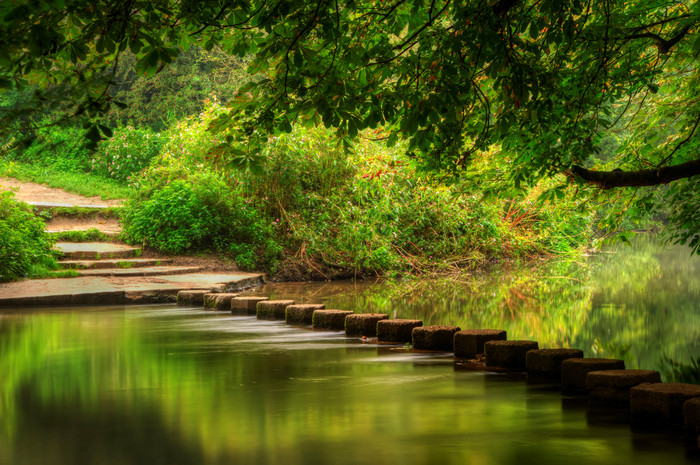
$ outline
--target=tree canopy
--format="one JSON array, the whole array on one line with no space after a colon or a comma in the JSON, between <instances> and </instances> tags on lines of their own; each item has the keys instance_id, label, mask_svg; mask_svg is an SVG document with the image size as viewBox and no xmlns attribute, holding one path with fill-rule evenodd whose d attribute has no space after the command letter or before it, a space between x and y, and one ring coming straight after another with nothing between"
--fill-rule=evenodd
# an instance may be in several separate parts
<instances>
[{"instance_id":1,"label":"tree canopy","mask_svg":"<svg viewBox=\"0 0 700 465\"><path fill-rule=\"evenodd\" d=\"M400 138L409 140L409 152L426 168L453 173L468 172L471 161L494 149L501 150L513 184L530 183L543 177L564 174L570 183L598 186L604 189L672 185L661 193L644 193L637 203L671 203L669 219L676 229L676 238L700 250L700 144L697 132L700 121L700 85L698 68L700 5L694 0L236 0L54 0L6 1L0 6L0 86L16 89L38 81L46 83L28 107L68 105L73 115L97 115L118 104L109 94L111 77L125 51L129 50L139 58L135 68L142 73L156 73L192 44L209 49L216 46L233 55L252 58L248 70L255 78L242 88L213 127L227 136L216 152L239 167L252 164L271 132L290 131L293 124L319 124L334 128L348 142L362 130L379 128L390 145ZM111 132L106 125L88 125L88 136L95 140ZM20 114L5 113L3 128L10 128Z\"/></svg>"}]
</instances>

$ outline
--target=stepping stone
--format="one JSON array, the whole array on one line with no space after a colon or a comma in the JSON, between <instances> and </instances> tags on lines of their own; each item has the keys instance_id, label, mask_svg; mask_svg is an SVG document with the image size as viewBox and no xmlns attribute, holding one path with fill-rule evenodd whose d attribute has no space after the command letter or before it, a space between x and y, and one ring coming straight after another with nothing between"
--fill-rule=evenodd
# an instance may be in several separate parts
<instances>
[{"instance_id":1,"label":"stepping stone","mask_svg":"<svg viewBox=\"0 0 700 465\"><path fill-rule=\"evenodd\" d=\"M586 381L586 387L589 392L589 401L593 402L615 404L625 406L629 406L630 402L630 392L631 388L645 383L661 383L661 378L658 371L648 370L631 369L629 370L616 370L592 371L587 374Z\"/></svg>"},{"instance_id":2,"label":"stepping stone","mask_svg":"<svg viewBox=\"0 0 700 465\"><path fill-rule=\"evenodd\" d=\"M561 365L564 360L572 358L583 358L583 350L575 349L557 348L559 349L546 349L532 350L526 353L526 365L528 376L547 378L552 378L561 379Z\"/></svg>"},{"instance_id":3,"label":"stepping stone","mask_svg":"<svg viewBox=\"0 0 700 465\"><path fill-rule=\"evenodd\" d=\"M406 343L412 343L412 332L414 328L423 326L422 320L408 319L385 319L377 322L377 337L379 342Z\"/></svg>"},{"instance_id":4,"label":"stepping stone","mask_svg":"<svg viewBox=\"0 0 700 465\"><path fill-rule=\"evenodd\" d=\"M263 301L269 300L269 297L257 296L249 296L243 297L239 296L235 297L231 300L231 313L234 314L252 315L256 315L257 311L257 303Z\"/></svg>"},{"instance_id":5,"label":"stepping stone","mask_svg":"<svg viewBox=\"0 0 700 465\"><path fill-rule=\"evenodd\" d=\"M234 297L238 296L238 293L211 293L203 295L203 301L204 309L207 310L208 309L220 311L230 311L231 307L231 301Z\"/></svg>"},{"instance_id":6,"label":"stepping stone","mask_svg":"<svg viewBox=\"0 0 700 465\"><path fill-rule=\"evenodd\" d=\"M583 393L587 392L586 378L589 372L595 371L612 370L620 370L625 369L624 361L616 359L598 358L578 358L574 359L569 359L562 362L562 387L565 391L574 393L577 392Z\"/></svg>"},{"instance_id":7,"label":"stepping stone","mask_svg":"<svg viewBox=\"0 0 700 465\"><path fill-rule=\"evenodd\" d=\"M688 434L696 436L700 434L700 397L696 397L684 402L683 407L684 429Z\"/></svg>"},{"instance_id":8,"label":"stepping stone","mask_svg":"<svg viewBox=\"0 0 700 465\"><path fill-rule=\"evenodd\" d=\"M295 304L287 307L285 311L285 324L302 326L307 325L312 325L313 319L313 314L315 310L325 309L325 304Z\"/></svg>"},{"instance_id":9,"label":"stepping stone","mask_svg":"<svg viewBox=\"0 0 700 465\"><path fill-rule=\"evenodd\" d=\"M472 329L470 330L462 330L455 333L453 342L454 348L454 355L456 358L473 359L478 355L484 353L484 343L496 340L507 340L507 334L505 330L485 329Z\"/></svg>"},{"instance_id":10,"label":"stepping stone","mask_svg":"<svg viewBox=\"0 0 700 465\"><path fill-rule=\"evenodd\" d=\"M330 310L322 309L320 310L314 310L312 317L312 323L313 329L344 330L345 326L345 318L355 312L350 311L338 310L332 309Z\"/></svg>"},{"instance_id":11,"label":"stepping stone","mask_svg":"<svg viewBox=\"0 0 700 465\"><path fill-rule=\"evenodd\" d=\"M63 253L65 257L73 259L94 259L107 258L111 259L115 258L132 257L140 253L140 249L122 244L99 242L85 242L81 243L63 242L57 242L54 248Z\"/></svg>"},{"instance_id":12,"label":"stepping stone","mask_svg":"<svg viewBox=\"0 0 700 465\"><path fill-rule=\"evenodd\" d=\"M645 426L657 428L677 428L683 425L683 406L686 401L696 398L700 398L700 385L681 383L657 383L635 386L630 389L630 406L633 424L640 426Z\"/></svg>"},{"instance_id":13,"label":"stepping stone","mask_svg":"<svg viewBox=\"0 0 700 465\"><path fill-rule=\"evenodd\" d=\"M484 346L486 366L522 370L526 370L526 353L531 350L538 350L538 344L536 341L522 340L497 340L486 342Z\"/></svg>"},{"instance_id":14,"label":"stepping stone","mask_svg":"<svg viewBox=\"0 0 700 465\"><path fill-rule=\"evenodd\" d=\"M86 260L67 260L59 261L59 265L66 269L94 269L117 268L128 269L140 267L150 267L163 265L171 263L173 259L151 259L129 258L123 259Z\"/></svg>"},{"instance_id":15,"label":"stepping stone","mask_svg":"<svg viewBox=\"0 0 700 465\"><path fill-rule=\"evenodd\" d=\"M429 350L453 352L453 347L454 334L461 329L455 326L445 326L433 325L427 326L415 327L412 331L412 344L414 349L419 350Z\"/></svg>"},{"instance_id":16,"label":"stepping stone","mask_svg":"<svg viewBox=\"0 0 700 465\"><path fill-rule=\"evenodd\" d=\"M287 306L296 304L294 300L265 300L257 302L256 309L257 319L270 320L285 320L285 311Z\"/></svg>"},{"instance_id":17,"label":"stepping stone","mask_svg":"<svg viewBox=\"0 0 700 465\"><path fill-rule=\"evenodd\" d=\"M202 306L205 304L203 303L204 295L212 292L209 290L182 290L177 293L177 306Z\"/></svg>"},{"instance_id":18,"label":"stepping stone","mask_svg":"<svg viewBox=\"0 0 700 465\"><path fill-rule=\"evenodd\" d=\"M119 276L123 277L130 276L150 276L173 275L191 273L195 273L201 270L201 267L197 266L159 266L155 267L120 268L89 269L87 270L78 270L79 276Z\"/></svg>"},{"instance_id":19,"label":"stepping stone","mask_svg":"<svg viewBox=\"0 0 700 465\"><path fill-rule=\"evenodd\" d=\"M382 320L388 319L388 314L370 313L365 313L363 314L356 314L348 315L345 320L345 330L346 336L352 336L377 337L377 323Z\"/></svg>"}]
</instances>

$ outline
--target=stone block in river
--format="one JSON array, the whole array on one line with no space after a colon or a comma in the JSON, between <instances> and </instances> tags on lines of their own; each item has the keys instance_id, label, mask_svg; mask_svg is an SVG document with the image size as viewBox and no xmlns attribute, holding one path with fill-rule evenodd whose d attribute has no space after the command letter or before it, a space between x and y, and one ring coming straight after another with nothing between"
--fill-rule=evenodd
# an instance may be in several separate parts
<instances>
[{"instance_id":1,"label":"stone block in river","mask_svg":"<svg viewBox=\"0 0 700 465\"><path fill-rule=\"evenodd\" d=\"M377 337L379 342L408 343L412 342L412 332L414 328L423 326L422 321L413 319L384 319L377 322Z\"/></svg>"},{"instance_id":2,"label":"stone block in river","mask_svg":"<svg viewBox=\"0 0 700 465\"><path fill-rule=\"evenodd\" d=\"M639 385L631 388L630 393L630 406L633 424L640 426L648 426L656 428L679 428L684 424L683 407L685 402L691 399L700 398L700 385L681 383L655 383Z\"/></svg>"},{"instance_id":3,"label":"stone block in river","mask_svg":"<svg viewBox=\"0 0 700 465\"><path fill-rule=\"evenodd\" d=\"M230 309L232 314L241 315L255 315L257 312L257 303L261 301L269 300L269 297L257 296L249 296L245 297L234 297L231 301L231 307Z\"/></svg>"},{"instance_id":4,"label":"stone block in river","mask_svg":"<svg viewBox=\"0 0 700 465\"><path fill-rule=\"evenodd\" d=\"M204 305L204 295L212 292L209 290L180 290L177 295L177 305L180 306L200 306L200 307Z\"/></svg>"},{"instance_id":5,"label":"stone block in river","mask_svg":"<svg viewBox=\"0 0 700 465\"><path fill-rule=\"evenodd\" d=\"M684 426L684 430L688 433L695 436L700 435L700 397L693 398L684 402L683 407Z\"/></svg>"},{"instance_id":6,"label":"stone block in river","mask_svg":"<svg viewBox=\"0 0 700 465\"><path fill-rule=\"evenodd\" d=\"M413 328L412 333L412 344L414 349L421 350L431 350L453 352L453 346L454 334L461 329L455 326L446 326L432 325L430 326L422 326Z\"/></svg>"},{"instance_id":7,"label":"stone block in river","mask_svg":"<svg viewBox=\"0 0 700 465\"><path fill-rule=\"evenodd\" d=\"M562 387L565 391L572 392L587 393L587 388L586 379L589 372L595 371L614 370L621 370L625 368L624 361L616 359L598 358L577 358L566 360L562 362Z\"/></svg>"},{"instance_id":8,"label":"stone block in river","mask_svg":"<svg viewBox=\"0 0 700 465\"><path fill-rule=\"evenodd\" d=\"M507 334L505 330L485 329L471 329L469 330L462 330L455 333L453 342L454 346L454 355L456 358L473 359L478 355L484 353L484 346L486 342L497 340L507 340Z\"/></svg>"},{"instance_id":9,"label":"stone block in river","mask_svg":"<svg viewBox=\"0 0 700 465\"><path fill-rule=\"evenodd\" d=\"M215 310L220 311L230 311L231 305L231 300L239 294L236 293L212 293L208 294L205 294L203 298L203 302L205 309Z\"/></svg>"},{"instance_id":10,"label":"stone block in river","mask_svg":"<svg viewBox=\"0 0 700 465\"><path fill-rule=\"evenodd\" d=\"M265 300L257 302L256 309L257 319L270 320L285 320L286 314L286 307L290 305L294 305L296 301L290 300Z\"/></svg>"},{"instance_id":11,"label":"stone block in river","mask_svg":"<svg viewBox=\"0 0 700 465\"><path fill-rule=\"evenodd\" d=\"M377 337L377 323L382 320L388 319L388 314L368 313L364 314L356 314L348 315L345 320L345 332L347 336L354 336Z\"/></svg>"},{"instance_id":12,"label":"stone block in river","mask_svg":"<svg viewBox=\"0 0 700 465\"><path fill-rule=\"evenodd\" d=\"M304 325L311 325L314 311L325 308L325 304L295 304L287 307L285 311L285 318L286 324L303 326Z\"/></svg>"},{"instance_id":13,"label":"stone block in river","mask_svg":"<svg viewBox=\"0 0 700 465\"><path fill-rule=\"evenodd\" d=\"M634 387L646 383L661 383L661 378L658 371L633 369L627 370L618 370L592 371L587 374L586 381L586 387L589 392L589 400L593 402L615 404L623 406L629 406L630 402L630 390Z\"/></svg>"},{"instance_id":14,"label":"stone block in river","mask_svg":"<svg viewBox=\"0 0 700 465\"><path fill-rule=\"evenodd\" d=\"M557 349L542 349L529 351L526 355L526 368L529 376L547 378L552 378L561 379L561 366L563 361L572 358L583 358L583 350L577 349L555 348Z\"/></svg>"},{"instance_id":15,"label":"stone block in river","mask_svg":"<svg viewBox=\"0 0 700 465\"><path fill-rule=\"evenodd\" d=\"M349 315L353 314L355 312L335 309L322 309L320 310L314 310L312 317L312 325L314 329L340 330L344 330L345 326L345 318Z\"/></svg>"},{"instance_id":16,"label":"stone block in river","mask_svg":"<svg viewBox=\"0 0 700 465\"><path fill-rule=\"evenodd\" d=\"M497 340L486 342L484 346L486 366L522 370L526 370L526 355L529 350L538 350L538 344L536 341L522 340Z\"/></svg>"}]
</instances>

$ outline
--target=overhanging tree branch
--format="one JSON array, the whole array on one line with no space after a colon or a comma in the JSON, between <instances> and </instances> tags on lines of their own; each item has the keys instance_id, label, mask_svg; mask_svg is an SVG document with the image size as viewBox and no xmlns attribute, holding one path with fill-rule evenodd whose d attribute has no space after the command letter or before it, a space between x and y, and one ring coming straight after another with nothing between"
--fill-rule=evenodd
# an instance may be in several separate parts
<instances>
[{"instance_id":1,"label":"overhanging tree branch","mask_svg":"<svg viewBox=\"0 0 700 465\"><path fill-rule=\"evenodd\" d=\"M676 165L653 169L630 171L615 170L611 171L599 171L591 170L575 165L572 168L570 174L577 176L587 183L596 185L606 189L625 187L655 186L669 183L678 180L692 177L700 175L700 158L688 162Z\"/></svg>"}]
</instances>

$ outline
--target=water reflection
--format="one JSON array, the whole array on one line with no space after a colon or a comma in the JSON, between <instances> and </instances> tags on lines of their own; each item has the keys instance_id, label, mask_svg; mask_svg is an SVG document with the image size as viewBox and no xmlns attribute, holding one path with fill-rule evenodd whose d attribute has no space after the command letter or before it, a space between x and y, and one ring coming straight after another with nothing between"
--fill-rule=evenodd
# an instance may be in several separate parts
<instances>
[{"instance_id":1,"label":"water reflection","mask_svg":"<svg viewBox=\"0 0 700 465\"><path fill-rule=\"evenodd\" d=\"M446 324L469 328L496 328L508 330L509 339L530 339L539 341L541 347L574 347L583 349L587 356L623 358L628 368L644 368L661 370L669 377L669 359L687 365L700 356L700 256L691 256L686 246L662 247L651 237L639 236L631 248L621 245L581 262L543 262L526 266L501 266L488 272L457 280L449 279L363 283L309 283L273 284L257 289L255 293L295 299L301 302L322 302L329 308L339 308L362 312L388 313L393 318L419 318L426 324Z\"/></svg>"}]
</instances>

